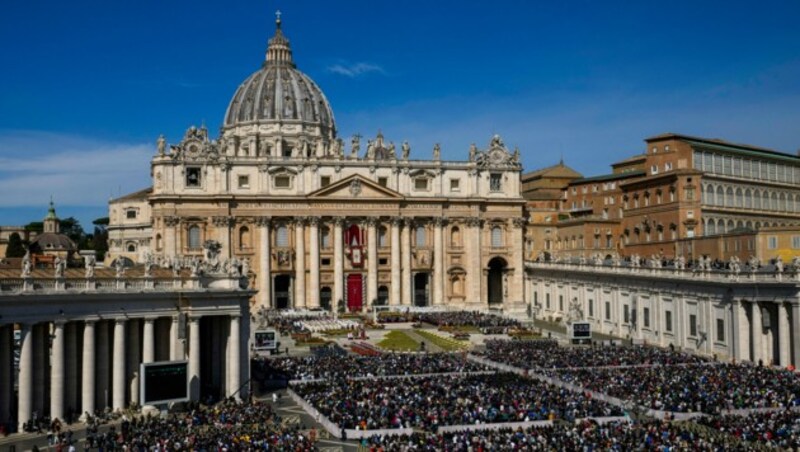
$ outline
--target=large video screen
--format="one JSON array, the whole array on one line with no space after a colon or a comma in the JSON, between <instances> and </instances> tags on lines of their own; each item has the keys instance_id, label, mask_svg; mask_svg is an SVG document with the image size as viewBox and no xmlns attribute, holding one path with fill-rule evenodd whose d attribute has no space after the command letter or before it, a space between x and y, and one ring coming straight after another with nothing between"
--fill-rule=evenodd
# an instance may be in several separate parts
<instances>
[{"instance_id":1,"label":"large video screen","mask_svg":"<svg viewBox=\"0 0 800 452\"><path fill-rule=\"evenodd\" d=\"M166 362L141 363L141 405L153 405L173 402L188 401L190 397L189 393L188 370L188 361L164 361Z\"/></svg>"}]
</instances>

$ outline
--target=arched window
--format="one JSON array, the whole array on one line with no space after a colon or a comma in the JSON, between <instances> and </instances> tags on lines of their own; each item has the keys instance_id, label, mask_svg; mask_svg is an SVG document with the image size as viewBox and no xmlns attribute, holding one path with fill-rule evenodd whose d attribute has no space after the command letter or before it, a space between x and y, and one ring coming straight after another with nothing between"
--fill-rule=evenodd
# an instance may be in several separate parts
<instances>
[{"instance_id":1,"label":"arched window","mask_svg":"<svg viewBox=\"0 0 800 452\"><path fill-rule=\"evenodd\" d=\"M278 247L289 247L289 236L287 227L284 225L279 225L276 229L276 239L275 245Z\"/></svg>"},{"instance_id":2,"label":"arched window","mask_svg":"<svg viewBox=\"0 0 800 452\"><path fill-rule=\"evenodd\" d=\"M724 205L724 192L722 187L718 186L716 189L715 205Z\"/></svg>"},{"instance_id":3,"label":"arched window","mask_svg":"<svg viewBox=\"0 0 800 452\"><path fill-rule=\"evenodd\" d=\"M722 234L725 233L725 224L723 220L722 219L718 219L717 222L717 232L718 234Z\"/></svg>"},{"instance_id":4,"label":"arched window","mask_svg":"<svg viewBox=\"0 0 800 452\"><path fill-rule=\"evenodd\" d=\"M734 192L732 188L728 186L726 193L725 206L729 207L733 207L735 205L734 202Z\"/></svg>"},{"instance_id":5,"label":"arched window","mask_svg":"<svg viewBox=\"0 0 800 452\"><path fill-rule=\"evenodd\" d=\"M761 209L764 210L768 210L770 209L769 204L769 197L768 193L765 189L762 193Z\"/></svg>"},{"instance_id":6,"label":"arched window","mask_svg":"<svg viewBox=\"0 0 800 452\"><path fill-rule=\"evenodd\" d=\"M753 207L752 194L751 190L749 188L745 190L744 199L744 207L749 209Z\"/></svg>"},{"instance_id":7,"label":"arched window","mask_svg":"<svg viewBox=\"0 0 800 452\"><path fill-rule=\"evenodd\" d=\"M735 206L738 207L743 207L744 203L743 198L743 193L741 188L736 189L735 202Z\"/></svg>"},{"instance_id":8,"label":"arched window","mask_svg":"<svg viewBox=\"0 0 800 452\"><path fill-rule=\"evenodd\" d=\"M136 245L133 243L128 243L126 247L127 252L135 252L136 250Z\"/></svg>"},{"instance_id":9,"label":"arched window","mask_svg":"<svg viewBox=\"0 0 800 452\"><path fill-rule=\"evenodd\" d=\"M463 275L457 274L451 276L450 280L451 284L451 294L454 296L463 296L464 292Z\"/></svg>"},{"instance_id":10,"label":"arched window","mask_svg":"<svg viewBox=\"0 0 800 452\"><path fill-rule=\"evenodd\" d=\"M451 228L451 235L450 233L451 238L450 242L452 247L458 247L462 246L461 236L461 232L459 227L455 226Z\"/></svg>"},{"instance_id":11,"label":"arched window","mask_svg":"<svg viewBox=\"0 0 800 452\"><path fill-rule=\"evenodd\" d=\"M199 225L193 225L188 228L188 249L201 249L201 231Z\"/></svg>"},{"instance_id":12,"label":"arched window","mask_svg":"<svg viewBox=\"0 0 800 452\"><path fill-rule=\"evenodd\" d=\"M251 248L250 231L248 227L244 226L239 229L239 244L240 250L245 250Z\"/></svg>"},{"instance_id":13,"label":"arched window","mask_svg":"<svg viewBox=\"0 0 800 452\"><path fill-rule=\"evenodd\" d=\"M326 249L330 248L331 245L330 240L330 229L327 227L323 227L320 232L320 246L322 249Z\"/></svg>"},{"instance_id":14,"label":"arched window","mask_svg":"<svg viewBox=\"0 0 800 452\"><path fill-rule=\"evenodd\" d=\"M786 198L785 193L781 192L779 200L778 210L784 211L788 211L786 204Z\"/></svg>"},{"instance_id":15,"label":"arched window","mask_svg":"<svg viewBox=\"0 0 800 452\"><path fill-rule=\"evenodd\" d=\"M714 189L712 185L707 185L705 191L705 198L704 200L705 204L709 205L713 205L714 203Z\"/></svg>"},{"instance_id":16,"label":"arched window","mask_svg":"<svg viewBox=\"0 0 800 452\"><path fill-rule=\"evenodd\" d=\"M388 246L387 228L385 226L381 226L378 230L378 246L382 248Z\"/></svg>"},{"instance_id":17,"label":"arched window","mask_svg":"<svg viewBox=\"0 0 800 452\"><path fill-rule=\"evenodd\" d=\"M493 248L503 247L503 232L502 228L498 226L494 226L491 230L491 244Z\"/></svg>"},{"instance_id":18,"label":"arched window","mask_svg":"<svg viewBox=\"0 0 800 452\"><path fill-rule=\"evenodd\" d=\"M712 220L708 222L706 233L706 235L714 235L717 233L715 221L712 218Z\"/></svg>"},{"instance_id":19,"label":"arched window","mask_svg":"<svg viewBox=\"0 0 800 452\"><path fill-rule=\"evenodd\" d=\"M774 191L771 196L771 210L778 210L778 198L776 193Z\"/></svg>"},{"instance_id":20,"label":"arched window","mask_svg":"<svg viewBox=\"0 0 800 452\"><path fill-rule=\"evenodd\" d=\"M426 238L426 231L424 226L419 226L416 228L415 237L415 242L417 247L422 247L426 246L427 241Z\"/></svg>"},{"instance_id":21,"label":"arched window","mask_svg":"<svg viewBox=\"0 0 800 452\"><path fill-rule=\"evenodd\" d=\"M161 234L157 234L155 240L156 245L156 249L160 251L163 247L162 238Z\"/></svg>"},{"instance_id":22,"label":"arched window","mask_svg":"<svg viewBox=\"0 0 800 452\"><path fill-rule=\"evenodd\" d=\"M733 220L728 220L727 225L726 232L730 233L731 232L734 230L735 226Z\"/></svg>"}]
</instances>

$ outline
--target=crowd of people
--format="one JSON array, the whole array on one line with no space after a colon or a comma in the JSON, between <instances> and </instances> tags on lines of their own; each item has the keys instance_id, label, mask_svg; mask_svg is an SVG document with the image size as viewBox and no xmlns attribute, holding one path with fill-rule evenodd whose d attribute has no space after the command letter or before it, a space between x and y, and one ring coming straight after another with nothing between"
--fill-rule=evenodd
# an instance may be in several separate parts
<instances>
[{"instance_id":1,"label":"crowd of people","mask_svg":"<svg viewBox=\"0 0 800 452\"><path fill-rule=\"evenodd\" d=\"M356 380L342 379L331 382L318 382L296 385L293 390L334 423L345 429L423 428L432 431L441 425L457 425L562 419L570 421L580 418L593 417L622 416L622 411L618 408L582 393L574 392L536 380L532 380L508 373L490 375L446 376L373 380Z\"/></svg>"},{"instance_id":2,"label":"crowd of people","mask_svg":"<svg viewBox=\"0 0 800 452\"><path fill-rule=\"evenodd\" d=\"M754 413L747 416L736 416L730 415L715 417L704 417L697 420L697 422L710 428L733 436L746 443L760 443L771 448L779 448L785 450L800 450L800 413L792 410L779 410L767 412Z\"/></svg>"},{"instance_id":3,"label":"crowd of people","mask_svg":"<svg viewBox=\"0 0 800 452\"><path fill-rule=\"evenodd\" d=\"M213 406L196 405L189 412L160 417L139 417L123 421L120 425L103 432L91 427L87 431L84 450L100 450L104 451L125 450L292 450L315 450L314 442L301 432L299 423L289 426L282 424L280 418L268 403L227 401Z\"/></svg>"},{"instance_id":4,"label":"crowd of people","mask_svg":"<svg viewBox=\"0 0 800 452\"><path fill-rule=\"evenodd\" d=\"M791 371L765 367L740 364L717 364L719 365L665 366L561 370L547 371L548 375L593 391L597 391L619 398L632 400L640 405L657 410L679 412L697 412L717 414L726 409L791 407L800 405L800 377Z\"/></svg>"},{"instance_id":5,"label":"crowd of people","mask_svg":"<svg viewBox=\"0 0 800 452\"><path fill-rule=\"evenodd\" d=\"M707 359L698 356L650 346L610 346L578 347L560 347L555 340L543 339L520 341L498 340L486 340L486 350L478 353L493 361L525 369L581 368L586 367L651 365L697 364L708 363Z\"/></svg>"},{"instance_id":6,"label":"crowd of people","mask_svg":"<svg viewBox=\"0 0 800 452\"><path fill-rule=\"evenodd\" d=\"M490 369L483 365L467 360L465 354L455 353L423 354L384 353L379 356L359 356L351 354L318 354L306 356L274 358L268 359L270 365L274 368L290 375L292 379L325 379L330 380L342 378L427 374L432 373L455 373L485 371Z\"/></svg>"},{"instance_id":7,"label":"crowd of people","mask_svg":"<svg viewBox=\"0 0 800 452\"><path fill-rule=\"evenodd\" d=\"M409 452L431 452L511 451L607 451L650 450L670 451L674 450L715 451L739 450L739 444L735 438L716 435L705 435L687 424L652 421L639 423L613 422L600 425L590 419L571 424L558 424L525 428L475 431L461 431L443 434L425 433L414 433L410 435L373 436L362 441L362 450L373 452L386 451Z\"/></svg>"},{"instance_id":8,"label":"crowd of people","mask_svg":"<svg viewBox=\"0 0 800 452\"><path fill-rule=\"evenodd\" d=\"M476 311L443 311L441 312L436 312L414 313L414 320L418 322L423 322L435 325L441 327L451 327L470 326L479 328L514 328L521 327L521 323L516 320L482 312Z\"/></svg>"}]
</instances>

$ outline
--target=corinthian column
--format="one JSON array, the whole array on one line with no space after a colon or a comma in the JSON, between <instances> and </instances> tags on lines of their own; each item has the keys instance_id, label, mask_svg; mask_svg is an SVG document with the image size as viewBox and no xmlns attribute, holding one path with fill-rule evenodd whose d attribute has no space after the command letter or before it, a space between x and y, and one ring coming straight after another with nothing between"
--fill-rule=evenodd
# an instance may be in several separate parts
<instances>
[{"instance_id":1,"label":"corinthian column","mask_svg":"<svg viewBox=\"0 0 800 452\"><path fill-rule=\"evenodd\" d=\"M81 379L82 383L82 404L81 408L84 414L87 413L93 415L95 410L95 321L91 320L84 321L83 342L82 367Z\"/></svg>"},{"instance_id":2,"label":"corinthian column","mask_svg":"<svg viewBox=\"0 0 800 452\"><path fill-rule=\"evenodd\" d=\"M443 288L444 275L443 236L443 226L444 222L442 218L436 218L433 223L434 225L434 266L433 279L433 305L439 305L444 303Z\"/></svg>"},{"instance_id":3,"label":"corinthian column","mask_svg":"<svg viewBox=\"0 0 800 452\"><path fill-rule=\"evenodd\" d=\"M234 222L234 218L227 216L216 216L212 218L212 222L217 231L217 236L222 248L222 258L229 258L232 256L231 241L231 227Z\"/></svg>"},{"instance_id":4,"label":"corinthian column","mask_svg":"<svg viewBox=\"0 0 800 452\"><path fill-rule=\"evenodd\" d=\"M485 295L482 288L482 246L481 242L482 236L482 219L473 217L468 219L467 222L470 232L466 237L469 242L470 254L468 257L469 261L467 272L468 287L470 288L469 293L472 299L467 302L473 302L477 304L484 304L489 301L484 299Z\"/></svg>"},{"instance_id":5,"label":"corinthian column","mask_svg":"<svg viewBox=\"0 0 800 452\"><path fill-rule=\"evenodd\" d=\"M401 284L400 280L401 276L400 253L400 234L401 220L398 218L393 218L391 222L391 285L390 300L389 304L393 306L400 304L401 288Z\"/></svg>"},{"instance_id":6,"label":"corinthian column","mask_svg":"<svg viewBox=\"0 0 800 452\"><path fill-rule=\"evenodd\" d=\"M378 264L377 259L377 244L376 218L368 218L366 224L367 224L368 252L367 262L368 266L367 283L367 298L365 306L368 307L373 305L377 298L378 271L377 268Z\"/></svg>"},{"instance_id":7,"label":"corinthian column","mask_svg":"<svg viewBox=\"0 0 800 452\"><path fill-rule=\"evenodd\" d=\"M319 217L311 217L309 221L310 267L310 276L309 299L308 308L317 308L320 306L319 269L320 260L319 259L320 252L319 245Z\"/></svg>"},{"instance_id":8,"label":"corinthian column","mask_svg":"<svg viewBox=\"0 0 800 452\"><path fill-rule=\"evenodd\" d=\"M258 255L258 269L257 282L258 288L257 301L258 307L271 308L271 272L270 265L271 261L270 222L270 217L258 217L256 222L259 232L260 249Z\"/></svg>"},{"instance_id":9,"label":"corinthian column","mask_svg":"<svg viewBox=\"0 0 800 452\"><path fill-rule=\"evenodd\" d=\"M412 289L412 270L411 247L411 229L413 225L413 221L409 218L405 218L403 222L402 239L402 283L402 296L401 305L410 306L413 304Z\"/></svg>"},{"instance_id":10,"label":"corinthian column","mask_svg":"<svg viewBox=\"0 0 800 452\"><path fill-rule=\"evenodd\" d=\"M334 224L334 299L332 302L334 313L338 310L340 301L343 301L344 297L344 279L343 250L343 228L344 218L340 217L333 218Z\"/></svg>"},{"instance_id":11,"label":"corinthian column","mask_svg":"<svg viewBox=\"0 0 800 452\"><path fill-rule=\"evenodd\" d=\"M20 324L20 347L18 391L18 409L17 420L19 424L19 430L22 431L23 425L32 418L33 408L33 338L31 332L31 325L27 324Z\"/></svg>"},{"instance_id":12,"label":"corinthian column","mask_svg":"<svg viewBox=\"0 0 800 452\"><path fill-rule=\"evenodd\" d=\"M304 228L305 218L298 218L295 222L295 247L296 255L295 266L296 299L293 308L306 308L305 262L305 239Z\"/></svg>"},{"instance_id":13,"label":"corinthian column","mask_svg":"<svg viewBox=\"0 0 800 452\"><path fill-rule=\"evenodd\" d=\"M200 392L200 372L201 368L200 363L201 356L200 349L200 317L196 316L191 316L189 320L189 334L190 338L189 363L190 393L191 400L195 401L199 400Z\"/></svg>"},{"instance_id":14,"label":"corinthian column","mask_svg":"<svg viewBox=\"0 0 800 452\"><path fill-rule=\"evenodd\" d=\"M163 224L165 228L164 247L164 253L168 258L179 254L177 251L176 228L179 223L178 217L170 216L163 217Z\"/></svg>"},{"instance_id":15,"label":"corinthian column","mask_svg":"<svg viewBox=\"0 0 800 452\"><path fill-rule=\"evenodd\" d=\"M241 342L240 331L240 315L230 315L230 333L229 337L230 349L230 355L228 358L229 371L230 379L228 392L228 396L233 396L241 384L241 357L240 346ZM241 398L237 394L236 399Z\"/></svg>"}]
</instances>

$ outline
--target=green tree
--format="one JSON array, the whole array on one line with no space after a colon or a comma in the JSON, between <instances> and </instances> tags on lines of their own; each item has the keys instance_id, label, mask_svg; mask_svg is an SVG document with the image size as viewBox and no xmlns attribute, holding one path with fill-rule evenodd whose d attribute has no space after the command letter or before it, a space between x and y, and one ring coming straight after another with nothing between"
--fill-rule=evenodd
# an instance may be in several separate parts
<instances>
[{"instance_id":1,"label":"green tree","mask_svg":"<svg viewBox=\"0 0 800 452\"><path fill-rule=\"evenodd\" d=\"M23 228L27 231L30 232L34 232L39 234L43 232L44 228L43 223L42 221L36 221L34 222L29 223Z\"/></svg>"},{"instance_id":2,"label":"green tree","mask_svg":"<svg viewBox=\"0 0 800 452\"><path fill-rule=\"evenodd\" d=\"M19 234L15 232L10 235L5 257L11 258L22 257L25 255L26 251L25 247L23 246L23 242Z\"/></svg>"}]
</instances>

